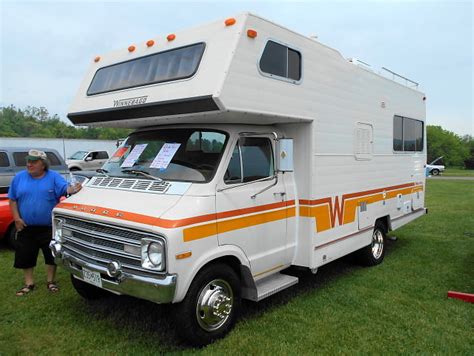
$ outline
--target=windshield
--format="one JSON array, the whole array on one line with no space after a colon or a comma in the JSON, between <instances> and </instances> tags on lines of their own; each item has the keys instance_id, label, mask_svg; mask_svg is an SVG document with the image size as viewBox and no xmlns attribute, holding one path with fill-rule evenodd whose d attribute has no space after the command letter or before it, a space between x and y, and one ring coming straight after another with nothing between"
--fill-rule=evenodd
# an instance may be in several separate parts
<instances>
[{"instance_id":1,"label":"windshield","mask_svg":"<svg viewBox=\"0 0 474 356\"><path fill-rule=\"evenodd\" d=\"M211 130L189 129L162 129L132 134L115 153L112 157L102 168L108 175L125 177L136 176L146 179L148 174L165 180L196 182L207 182L212 179L220 161L228 136L221 132ZM136 173L141 170L141 174Z\"/></svg>"},{"instance_id":2,"label":"windshield","mask_svg":"<svg viewBox=\"0 0 474 356\"><path fill-rule=\"evenodd\" d=\"M77 151L77 152L73 154L73 155L69 157L69 159L74 160L82 160L88 152L86 151Z\"/></svg>"}]
</instances>

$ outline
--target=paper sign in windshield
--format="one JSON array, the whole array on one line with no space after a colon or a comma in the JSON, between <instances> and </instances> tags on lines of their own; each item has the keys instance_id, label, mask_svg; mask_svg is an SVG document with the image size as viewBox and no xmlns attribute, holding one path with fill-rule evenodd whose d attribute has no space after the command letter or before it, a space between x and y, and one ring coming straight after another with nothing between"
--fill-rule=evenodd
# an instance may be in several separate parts
<instances>
[{"instance_id":1,"label":"paper sign in windshield","mask_svg":"<svg viewBox=\"0 0 474 356\"><path fill-rule=\"evenodd\" d=\"M147 146L147 144L137 144L130 153L124 161L120 167L124 168L133 167L135 163L138 159Z\"/></svg>"},{"instance_id":2,"label":"paper sign in windshield","mask_svg":"<svg viewBox=\"0 0 474 356\"><path fill-rule=\"evenodd\" d=\"M165 169L167 168L171 161L174 155L175 155L181 144L179 143L165 143L162 147L158 154L155 158L149 168Z\"/></svg>"}]
</instances>

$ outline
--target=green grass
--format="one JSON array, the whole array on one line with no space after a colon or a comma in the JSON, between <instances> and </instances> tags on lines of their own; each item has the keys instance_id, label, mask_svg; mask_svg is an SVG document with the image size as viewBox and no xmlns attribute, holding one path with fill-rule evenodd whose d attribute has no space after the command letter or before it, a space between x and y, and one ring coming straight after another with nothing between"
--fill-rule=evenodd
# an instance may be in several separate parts
<instances>
[{"instance_id":1,"label":"green grass","mask_svg":"<svg viewBox=\"0 0 474 356\"><path fill-rule=\"evenodd\" d=\"M40 258L37 273L38 289L24 298L15 297L14 292L22 283L22 274L12 268L13 254L11 250L0 249L0 354L156 354L160 353L249 354L383 354L410 354L414 353L474 355L474 304L447 298L447 290L453 290L474 293L474 181L429 181L427 188L428 215L394 232L399 240L389 243L384 263L374 268L365 268L354 265L349 257L322 267L316 276L304 270L292 269L292 273L300 278L299 284L259 303L244 302L243 316L234 329L226 338L200 350L188 348L178 342L172 325L174 309L127 297L113 297L93 303L86 302L75 293L65 272L61 269L58 277L62 290L56 295L49 294L44 284L45 272Z\"/></svg>"},{"instance_id":2,"label":"green grass","mask_svg":"<svg viewBox=\"0 0 474 356\"><path fill-rule=\"evenodd\" d=\"M447 176L453 176L470 177L474 177L474 170L470 170L462 168L454 167L448 167L442 174L442 175Z\"/></svg>"}]
</instances>

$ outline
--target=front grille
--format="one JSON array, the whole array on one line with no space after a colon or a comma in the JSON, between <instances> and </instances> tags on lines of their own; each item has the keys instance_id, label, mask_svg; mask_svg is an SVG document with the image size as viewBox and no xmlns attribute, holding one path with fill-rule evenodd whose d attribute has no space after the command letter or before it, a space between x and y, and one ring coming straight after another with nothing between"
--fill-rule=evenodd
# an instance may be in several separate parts
<instances>
[{"instance_id":1,"label":"front grille","mask_svg":"<svg viewBox=\"0 0 474 356\"><path fill-rule=\"evenodd\" d=\"M58 215L54 217L63 219L63 249L70 255L86 262L105 267L112 261L120 262L124 271L136 274L144 275L162 273L164 273L146 270L141 267L141 257L140 255L141 239L145 237L150 238L155 238L164 242L162 237L143 232L111 225Z\"/></svg>"}]
</instances>

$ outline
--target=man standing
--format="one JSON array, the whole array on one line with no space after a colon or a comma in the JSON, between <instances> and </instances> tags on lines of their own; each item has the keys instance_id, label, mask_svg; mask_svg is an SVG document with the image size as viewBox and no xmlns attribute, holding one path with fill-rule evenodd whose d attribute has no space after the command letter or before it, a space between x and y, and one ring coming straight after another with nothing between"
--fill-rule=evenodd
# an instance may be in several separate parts
<instances>
[{"instance_id":1,"label":"man standing","mask_svg":"<svg viewBox=\"0 0 474 356\"><path fill-rule=\"evenodd\" d=\"M27 158L27 170L22 171L15 176L10 186L8 195L17 233L14 268L23 269L25 285L15 295L22 296L31 292L35 287L33 271L36 264L40 248L44 256L47 272L47 287L50 292L60 291L55 281L56 267L49 245L52 237L52 210L63 195L76 193L83 187L79 184L69 186L64 178L56 172L49 170L49 164L45 152L37 150L30 150Z\"/></svg>"}]
</instances>

